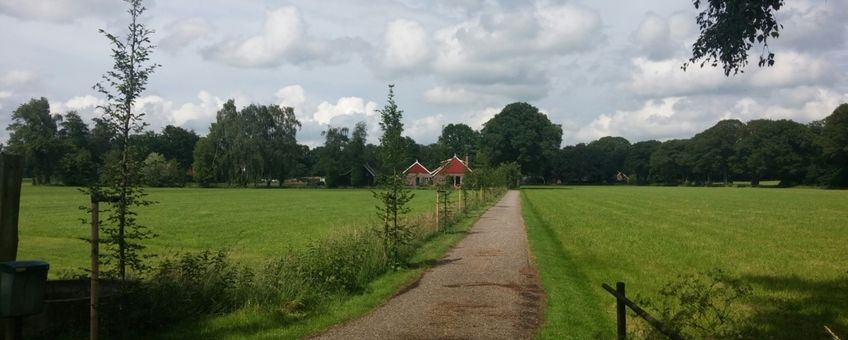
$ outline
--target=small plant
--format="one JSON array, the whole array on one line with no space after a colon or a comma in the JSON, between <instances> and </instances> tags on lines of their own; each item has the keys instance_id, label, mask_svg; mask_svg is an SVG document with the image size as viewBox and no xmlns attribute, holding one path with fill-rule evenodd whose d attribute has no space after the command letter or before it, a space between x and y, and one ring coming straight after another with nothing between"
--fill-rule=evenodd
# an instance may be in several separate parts
<instances>
[{"instance_id":1,"label":"small plant","mask_svg":"<svg viewBox=\"0 0 848 340\"><path fill-rule=\"evenodd\" d=\"M701 339L707 338L714 339L735 339L744 338L746 316L739 306L752 292L752 287L742 280L732 277L720 269L715 268L706 272L679 274L677 280L667 283L659 292L660 299L654 301L644 298L639 298L640 305L658 312L657 318L668 327L673 329L684 338ZM647 339L665 338L652 328L642 335Z\"/></svg>"}]
</instances>

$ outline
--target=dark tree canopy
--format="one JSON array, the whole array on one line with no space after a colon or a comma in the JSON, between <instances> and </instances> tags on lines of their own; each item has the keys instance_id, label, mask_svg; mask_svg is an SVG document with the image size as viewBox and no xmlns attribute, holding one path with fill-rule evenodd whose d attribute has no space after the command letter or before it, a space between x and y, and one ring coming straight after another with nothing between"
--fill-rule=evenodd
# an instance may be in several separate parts
<instances>
[{"instance_id":1,"label":"dark tree canopy","mask_svg":"<svg viewBox=\"0 0 848 340\"><path fill-rule=\"evenodd\" d=\"M461 157L471 154L475 152L479 143L479 134L466 124L457 123L459 124L449 124L442 129L442 133L438 139L438 143L442 145L446 150L448 154L444 156L450 157L455 154Z\"/></svg>"},{"instance_id":2,"label":"dark tree canopy","mask_svg":"<svg viewBox=\"0 0 848 340\"><path fill-rule=\"evenodd\" d=\"M804 180L807 174L807 170L812 160L811 155L817 155L819 151L812 134L804 125L788 120L753 120L748 123L746 133L736 147L738 156L742 161L740 165L745 174L750 177L752 185L758 185L760 180L767 179L779 179L781 185L792 185L800 183Z\"/></svg>"},{"instance_id":3,"label":"dark tree canopy","mask_svg":"<svg viewBox=\"0 0 848 340\"><path fill-rule=\"evenodd\" d=\"M19 154L24 157L27 174L32 176L34 185L50 183L50 179L56 165L55 156L57 152L57 122L62 117L50 115L49 101L43 97L39 99L32 99L28 102L19 106L12 114L12 123L6 128L10 133L7 149L8 152Z\"/></svg>"},{"instance_id":4,"label":"dark tree canopy","mask_svg":"<svg viewBox=\"0 0 848 340\"><path fill-rule=\"evenodd\" d=\"M492 165L515 162L519 165L523 174L531 176L550 178L549 173L552 169L550 165L555 158L562 141L562 130L560 126L553 123L535 107L529 104L521 102L507 105L501 112L485 123L481 133L481 149L487 156Z\"/></svg>"},{"instance_id":5,"label":"dark tree canopy","mask_svg":"<svg viewBox=\"0 0 848 340\"><path fill-rule=\"evenodd\" d=\"M839 186L843 187L848 186L848 104L842 104L834 110L834 112L824 120L824 127L822 132L824 139L824 148L823 152L826 160L835 170L828 181L830 186Z\"/></svg>"},{"instance_id":6,"label":"dark tree canopy","mask_svg":"<svg viewBox=\"0 0 848 340\"><path fill-rule=\"evenodd\" d=\"M748 62L748 52L755 44L763 46L759 59L759 66L771 66L775 63L774 54L768 49L768 41L779 37L779 32L782 27L775 19L775 14L784 5L784 0L692 0L696 9L704 8L698 15L696 20L700 30L700 36L693 45L691 58L683 67L684 71L690 64L708 65L715 67L721 65L726 75L741 73Z\"/></svg>"},{"instance_id":7,"label":"dark tree canopy","mask_svg":"<svg viewBox=\"0 0 848 340\"><path fill-rule=\"evenodd\" d=\"M734 175L733 162L735 161L736 153L735 147L741 140L745 133L746 125L740 121L735 120L723 120L719 122L714 126L694 136L691 141L692 152L698 156L693 165L693 171L695 175L699 176L702 181L709 182L714 179L721 179L724 183L728 183L730 178Z\"/></svg>"}]
</instances>

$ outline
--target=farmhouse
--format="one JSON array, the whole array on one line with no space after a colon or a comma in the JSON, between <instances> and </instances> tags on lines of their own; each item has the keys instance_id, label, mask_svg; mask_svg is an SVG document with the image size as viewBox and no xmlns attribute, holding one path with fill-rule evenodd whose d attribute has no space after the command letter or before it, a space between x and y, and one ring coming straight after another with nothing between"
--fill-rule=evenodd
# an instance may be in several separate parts
<instances>
[{"instance_id":1,"label":"farmhouse","mask_svg":"<svg viewBox=\"0 0 848 340\"><path fill-rule=\"evenodd\" d=\"M467 161L463 161L455 155L453 157L442 162L440 166L431 173L431 180L434 185L450 184L454 186L461 186L466 174L473 171L467 166Z\"/></svg>"},{"instance_id":2,"label":"farmhouse","mask_svg":"<svg viewBox=\"0 0 848 340\"><path fill-rule=\"evenodd\" d=\"M430 171L417 160L405 170L403 171L405 183L406 185L415 187L427 185L431 184L431 175Z\"/></svg>"}]
</instances>

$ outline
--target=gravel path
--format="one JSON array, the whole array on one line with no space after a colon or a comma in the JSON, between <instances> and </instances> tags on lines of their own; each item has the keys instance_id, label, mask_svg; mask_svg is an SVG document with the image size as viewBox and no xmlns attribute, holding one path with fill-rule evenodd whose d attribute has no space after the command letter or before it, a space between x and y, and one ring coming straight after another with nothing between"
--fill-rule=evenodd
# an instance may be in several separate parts
<instances>
[{"instance_id":1,"label":"gravel path","mask_svg":"<svg viewBox=\"0 0 848 340\"><path fill-rule=\"evenodd\" d=\"M468 235L451 250L410 289L396 296L366 316L335 327L320 335L315 339L527 339L532 337L542 318L541 312L543 295L537 275L529 261L527 240L520 209L519 191L509 191L498 204L485 213L474 225Z\"/></svg>"}]
</instances>

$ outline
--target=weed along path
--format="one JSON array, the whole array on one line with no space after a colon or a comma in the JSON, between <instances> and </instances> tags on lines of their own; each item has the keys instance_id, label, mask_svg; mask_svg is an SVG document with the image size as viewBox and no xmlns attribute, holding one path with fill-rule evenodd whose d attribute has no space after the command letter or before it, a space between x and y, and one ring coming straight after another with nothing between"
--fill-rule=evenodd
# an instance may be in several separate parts
<instances>
[{"instance_id":1,"label":"weed along path","mask_svg":"<svg viewBox=\"0 0 848 340\"><path fill-rule=\"evenodd\" d=\"M366 316L335 327L314 338L319 339L531 339L541 321L543 293L537 276L529 261L527 238L521 214L519 191L511 191L475 223L467 236L452 249L412 287L396 296Z\"/></svg>"}]
</instances>

